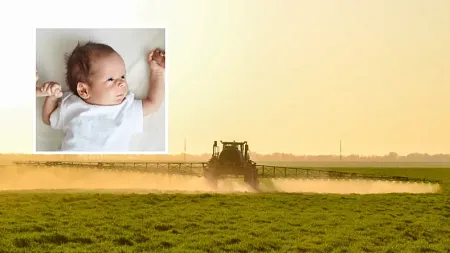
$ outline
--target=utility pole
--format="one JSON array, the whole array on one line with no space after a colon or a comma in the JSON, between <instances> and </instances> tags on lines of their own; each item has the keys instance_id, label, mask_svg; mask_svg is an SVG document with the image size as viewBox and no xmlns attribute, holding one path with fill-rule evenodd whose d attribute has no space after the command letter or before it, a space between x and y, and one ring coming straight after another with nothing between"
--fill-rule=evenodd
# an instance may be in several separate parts
<instances>
[{"instance_id":1,"label":"utility pole","mask_svg":"<svg viewBox=\"0 0 450 253\"><path fill-rule=\"evenodd\" d=\"M184 138L184 162L186 162L186 138Z\"/></svg>"}]
</instances>

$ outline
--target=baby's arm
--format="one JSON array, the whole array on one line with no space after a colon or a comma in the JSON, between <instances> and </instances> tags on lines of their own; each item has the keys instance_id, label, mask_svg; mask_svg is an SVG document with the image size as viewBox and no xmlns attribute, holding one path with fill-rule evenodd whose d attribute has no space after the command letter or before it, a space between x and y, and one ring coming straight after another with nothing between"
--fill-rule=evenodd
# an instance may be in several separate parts
<instances>
[{"instance_id":1,"label":"baby's arm","mask_svg":"<svg viewBox=\"0 0 450 253\"><path fill-rule=\"evenodd\" d=\"M149 84L150 86L148 92L147 98L143 100L143 112L144 116L148 115L154 112L158 109L164 98L165 70L165 52L161 50L157 49L150 53L148 59L150 67L150 77Z\"/></svg>"},{"instance_id":2,"label":"baby's arm","mask_svg":"<svg viewBox=\"0 0 450 253\"><path fill-rule=\"evenodd\" d=\"M41 88L41 92L47 95L43 106L42 117L43 122L47 125L50 125L50 118L51 114L55 111L58 105L58 99L63 95L60 85L54 82L48 82L50 83L45 83Z\"/></svg>"}]
</instances>

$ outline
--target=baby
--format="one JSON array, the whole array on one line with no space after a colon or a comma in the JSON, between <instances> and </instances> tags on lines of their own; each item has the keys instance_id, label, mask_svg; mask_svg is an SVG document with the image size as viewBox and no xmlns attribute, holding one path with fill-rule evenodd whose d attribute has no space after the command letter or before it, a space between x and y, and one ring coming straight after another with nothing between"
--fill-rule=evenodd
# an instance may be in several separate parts
<instances>
[{"instance_id":1,"label":"baby","mask_svg":"<svg viewBox=\"0 0 450 253\"><path fill-rule=\"evenodd\" d=\"M111 47L102 43L89 42L84 45L78 44L67 59L66 81L71 91L62 94L60 85L54 82L45 83L41 88L41 92L47 95L43 107L42 118L43 122L55 129L61 130L65 133L61 147L61 151L94 152L125 152L129 150L129 145L133 134L143 131L143 118L157 110L160 106L164 97L165 52L159 49L155 49L148 56L148 60L150 72L148 96L142 100L135 99L135 95L129 90L126 78L126 68L123 58Z\"/></svg>"}]
</instances>

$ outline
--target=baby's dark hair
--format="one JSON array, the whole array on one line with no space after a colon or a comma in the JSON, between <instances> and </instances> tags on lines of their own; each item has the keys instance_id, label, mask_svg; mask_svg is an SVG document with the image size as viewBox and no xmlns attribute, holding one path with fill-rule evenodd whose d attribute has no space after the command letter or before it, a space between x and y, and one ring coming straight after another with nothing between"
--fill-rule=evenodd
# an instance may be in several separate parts
<instances>
[{"instance_id":1,"label":"baby's dark hair","mask_svg":"<svg viewBox=\"0 0 450 253\"><path fill-rule=\"evenodd\" d=\"M70 89L74 94L79 95L77 91L77 86L78 82L89 83L89 79L92 74L92 66L93 60L97 57L102 55L117 52L110 46L105 44L89 41L83 45L78 44L70 54L66 55L66 82Z\"/></svg>"}]
</instances>

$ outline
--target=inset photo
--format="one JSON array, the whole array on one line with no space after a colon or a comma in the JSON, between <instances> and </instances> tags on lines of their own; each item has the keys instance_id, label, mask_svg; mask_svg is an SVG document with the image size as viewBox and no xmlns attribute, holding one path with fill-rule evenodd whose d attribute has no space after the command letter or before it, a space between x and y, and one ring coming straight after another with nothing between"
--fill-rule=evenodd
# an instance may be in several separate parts
<instances>
[{"instance_id":1,"label":"inset photo","mask_svg":"<svg viewBox=\"0 0 450 253\"><path fill-rule=\"evenodd\" d=\"M99 154L168 154L167 113L167 87L166 32L164 28L108 29L36 29L36 106L34 115L35 125L35 153L45 153L78 154L82 153Z\"/></svg>"}]
</instances>

